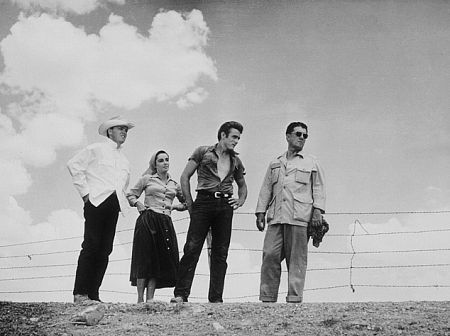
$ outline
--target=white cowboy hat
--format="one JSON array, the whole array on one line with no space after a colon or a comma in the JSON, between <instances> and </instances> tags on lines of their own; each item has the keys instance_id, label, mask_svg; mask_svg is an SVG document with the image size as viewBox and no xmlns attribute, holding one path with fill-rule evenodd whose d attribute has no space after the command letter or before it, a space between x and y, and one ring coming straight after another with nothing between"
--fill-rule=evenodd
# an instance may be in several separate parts
<instances>
[{"instance_id":1,"label":"white cowboy hat","mask_svg":"<svg viewBox=\"0 0 450 336\"><path fill-rule=\"evenodd\" d=\"M112 127L119 126L125 126L129 129L133 128L135 125L132 123L123 119L119 116L116 116L102 123L99 127L98 131L100 135L107 136L107 130Z\"/></svg>"}]
</instances>

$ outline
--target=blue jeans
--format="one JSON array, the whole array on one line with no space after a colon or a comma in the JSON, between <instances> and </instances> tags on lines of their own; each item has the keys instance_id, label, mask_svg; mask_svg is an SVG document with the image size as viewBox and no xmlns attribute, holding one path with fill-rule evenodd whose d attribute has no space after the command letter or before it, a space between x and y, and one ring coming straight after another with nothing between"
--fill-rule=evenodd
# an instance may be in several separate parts
<instances>
[{"instance_id":1,"label":"blue jeans","mask_svg":"<svg viewBox=\"0 0 450 336\"><path fill-rule=\"evenodd\" d=\"M225 276L227 268L227 259L231 236L233 211L226 198L215 198L202 194L198 194L193 206L190 223L186 240L184 247L184 254L180 261L177 277L177 282L174 291L175 297L181 297L186 301L190 294L192 284L196 268L202 249L205 239L210 228L212 237L211 247L210 280L208 298L209 302L223 302L222 294L223 294Z\"/></svg>"}]
</instances>

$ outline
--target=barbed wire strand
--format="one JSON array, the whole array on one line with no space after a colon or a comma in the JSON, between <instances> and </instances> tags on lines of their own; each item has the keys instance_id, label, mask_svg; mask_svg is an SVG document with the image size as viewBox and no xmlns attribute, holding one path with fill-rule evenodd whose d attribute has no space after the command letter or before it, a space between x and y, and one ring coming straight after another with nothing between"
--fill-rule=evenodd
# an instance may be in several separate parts
<instances>
[{"instance_id":1,"label":"barbed wire strand","mask_svg":"<svg viewBox=\"0 0 450 336\"><path fill-rule=\"evenodd\" d=\"M401 285L379 284L357 284L353 283L353 270L358 269L378 269L401 268L438 267L445 267L450 266L450 263L419 264L407 265L389 265L359 266L354 266L354 260L357 254L392 253L433 252L440 251L449 251L449 248L419 249L406 250L362 251L357 252L354 247L353 241L355 237L396 234L414 234L450 231L450 229L437 229L414 231L403 231L387 232L369 233L357 218L353 223L353 232L350 234L327 234L327 236L350 236L350 240L351 252L341 251L312 251L308 253L340 254L347 255L351 253L350 266L344 267L314 268L306 270L309 272L316 271L324 271L349 270L349 285L314 288L305 290L315 290L339 288L350 286L353 293L357 287L424 288L449 288L450 286L441 284L427 285ZM0 270L25 269L76 266L72 263L67 264L32 265L22 266L1 267ZM1 281L7 281L30 280L73 277L73 273L63 275L41 276L6 278L0 280ZM13 258L26 257L32 260L32 256L52 255L57 254L79 252L79 250L68 250L66 251L58 251L26 254L22 255L8 256L0 256L0 258ZM0 246L1 247L7 247L67 240L82 237L78 236L19 243ZM26 293L58 292L62 290L32 290L30 291L12 291L0 292L3 294ZM408 213L450 213L450 209L440 211L427 211L389 212L389 214ZM260 274L260 272L231 272L226 275L255 275ZM239 248L229 250L232 251L244 251L261 252L261 249ZM361 234L356 234L356 228L358 224L365 233ZM112 262L130 261L131 258L124 258L109 261ZM107 275L128 275L128 273L107 273ZM247 229L233 229L236 231L258 231L255 229L251 230ZM132 242L116 243L115 246L122 245L131 244ZM209 276L209 274L203 273L195 273L199 276ZM123 229L116 232L124 232L134 230L132 229ZM350 214L381 214L372 212L373 213L347 213ZM190 217L185 217L173 221L181 221ZM253 296L243 296L238 298L255 297ZM184 234L187 232L180 232L176 234ZM334 213L337 214L345 214L343 213Z\"/></svg>"},{"instance_id":2,"label":"barbed wire strand","mask_svg":"<svg viewBox=\"0 0 450 336\"><path fill-rule=\"evenodd\" d=\"M433 248L431 249L421 249L399 250L387 250L365 251L358 251L357 254L372 254L395 253L408 253L439 252L450 251L450 248ZM27 258L31 260L36 256L43 256L59 254L72 253L79 253L79 249L75 250L71 250L40 253L33 253L17 255L1 256L0 255L0 259ZM350 251L318 251L314 250L307 253L312 254L320 254L343 255L350 255L354 253ZM229 252L243 251L250 252L257 252L259 253L263 251L262 249L246 248L230 248ZM127 245L132 244L132 242L128 242L124 243L115 244L114 246ZM210 248L203 248L203 251ZM181 254L184 252L180 251L179 253Z\"/></svg>"},{"instance_id":3,"label":"barbed wire strand","mask_svg":"<svg viewBox=\"0 0 450 336\"><path fill-rule=\"evenodd\" d=\"M354 236L352 237L371 236L385 235L408 234L418 234L429 233L446 232L450 231L450 228L443 229L434 229L411 231L400 231L380 232L376 233L350 234L339 234L327 233L327 236L332 237L347 237ZM35 244L52 242L68 240L73 239L79 239L84 238L81 236L75 236L71 237L68 237L43 240L34 241L19 243L0 245L0 248ZM238 231L251 232L260 232L256 229L246 229L234 228L233 231L240 232ZM131 244L133 242L127 242L125 243L118 243L114 246L121 245ZM187 231L177 232L177 235L187 234ZM125 230L120 231L124 232ZM127 230L130 231L131 229Z\"/></svg>"},{"instance_id":4,"label":"barbed wire strand","mask_svg":"<svg viewBox=\"0 0 450 336\"><path fill-rule=\"evenodd\" d=\"M353 241L354 235L356 231L356 219L353 224L353 233L350 238L350 244L352 251L351 260L350 258L349 277L349 285L353 293L355 292L355 290L352 283L352 279L353 261L354 260L356 253L354 248Z\"/></svg>"},{"instance_id":5,"label":"barbed wire strand","mask_svg":"<svg viewBox=\"0 0 450 336\"><path fill-rule=\"evenodd\" d=\"M437 210L433 211L390 211L368 212L329 212L325 215L384 215L391 214L389 215L398 214L437 214L450 213L450 210ZM53 239L41 240L9 244L0 245L0 248L11 247L23 245L27 245L60 241L83 238L83 236L73 236L71 237L57 238ZM449 231L450 229L444 229L440 230L433 230L411 231L409 233L440 232L438 231ZM392 234L403 233L408 233L407 231L403 232L376 233L364 234L366 235ZM134 228L129 228L125 229L117 230L116 233L128 232L134 230ZM235 212L236 215L254 215L254 213L248 212ZM257 231L256 229L232 229L238 231L246 231L250 232ZM173 222L182 221L191 218L187 216L178 219L174 219ZM346 236L348 235L329 234L329 236ZM181 232L177 234L184 234L187 232Z\"/></svg>"},{"instance_id":6,"label":"barbed wire strand","mask_svg":"<svg viewBox=\"0 0 450 336\"><path fill-rule=\"evenodd\" d=\"M450 288L450 285L433 284L431 285L411 285L375 284L353 284L354 287L361 287L384 288ZM53 290L34 290L0 291L0 294L21 294L44 293L51 293L72 292L72 289L55 289ZM305 288L304 291L314 291L323 290L344 288L348 288L347 284L341 285L330 286L311 288ZM133 292L120 291L114 290L108 290L106 289L101 292L114 294L137 295ZM249 298L254 298L260 296L257 294L253 294L255 295L250 295L227 297L228 300L242 299ZM200 300L206 300L206 297L190 296L191 299ZM154 295L157 297L164 297L171 298L171 295ZM279 294L287 294L287 292L279 292Z\"/></svg>"},{"instance_id":7,"label":"barbed wire strand","mask_svg":"<svg viewBox=\"0 0 450 336\"><path fill-rule=\"evenodd\" d=\"M351 265L351 269L347 266L337 267L315 268L307 269L307 272L320 271L342 270L363 269L375 269L398 268L411 268L434 267L443 267L450 266L450 263L436 263L434 264L422 264L400 265L385 265L363 266L357 266ZM27 269L40 268L61 267L65 267L69 266L73 267L77 264L50 264L48 265L20 266L16 266L6 267L0 268L0 270ZM260 272L228 272L227 275L239 275L260 274ZM113 262L128 261L131 259L127 258L125 259L111 260L110 263ZM196 275L203 276L210 276L206 273L196 273ZM9 280L13 280L11 279L0 279L0 281ZM46 278L58 277L56 276L48 276Z\"/></svg>"},{"instance_id":8,"label":"barbed wire strand","mask_svg":"<svg viewBox=\"0 0 450 336\"><path fill-rule=\"evenodd\" d=\"M450 210L428 210L430 211L425 210L421 211L422 210L414 211L406 210L404 211L359 211L351 212L353 211L343 212L333 212L333 211L325 213L325 216L332 215L381 215L402 214L437 214L450 213ZM235 214L240 215L254 215L254 212L235 212Z\"/></svg>"}]
</instances>

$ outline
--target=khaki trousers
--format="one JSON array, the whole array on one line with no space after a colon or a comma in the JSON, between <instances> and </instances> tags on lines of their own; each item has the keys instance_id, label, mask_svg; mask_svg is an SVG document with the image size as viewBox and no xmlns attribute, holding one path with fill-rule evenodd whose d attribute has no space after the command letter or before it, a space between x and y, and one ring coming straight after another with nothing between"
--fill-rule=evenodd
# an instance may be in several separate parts
<instances>
[{"instance_id":1,"label":"khaki trousers","mask_svg":"<svg viewBox=\"0 0 450 336\"><path fill-rule=\"evenodd\" d=\"M277 302L281 273L281 263L285 258L288 271L288 293L286 299L287 302L297 303L302 302L307 265L308 242L307 227L287 224L273 224L268 226L264 241L263 252L263 257L261 271L260 294L259 301L270 302Z\"/></svg>"}]
</instances>

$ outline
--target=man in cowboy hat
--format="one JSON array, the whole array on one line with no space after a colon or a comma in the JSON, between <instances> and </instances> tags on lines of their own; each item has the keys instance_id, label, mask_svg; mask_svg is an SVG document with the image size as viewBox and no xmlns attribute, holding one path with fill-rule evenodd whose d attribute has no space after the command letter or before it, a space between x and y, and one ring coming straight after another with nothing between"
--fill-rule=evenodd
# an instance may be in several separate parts
<instances>
[{"instance_id":1,"label":"man in cowboy hat","mask_svg":"<svg viewBox=\"0 0 450 336\"><path fill-rule=\"evenodd\" d=\"M78 262L73 293L75 304L88 300L100 301L99 291L108 263L108 258L112 250L117 221L119 212L124 210L128 205L125 195L130 175L129 162L122 152L122 145L126 139L128 130L135 125L119 117L115 117L106 121L99 126L99 134L107 137L107 141L89 145L68 161L67 166L72 177L73 183L83 200L84 204L84 239Z\"/></svg>"}]
</instances>

